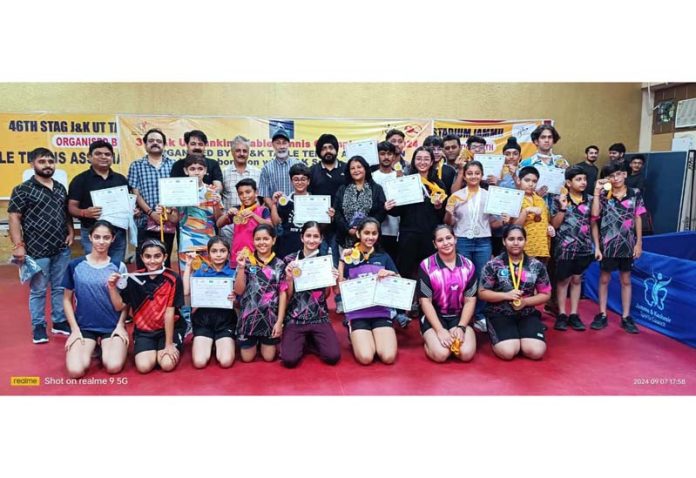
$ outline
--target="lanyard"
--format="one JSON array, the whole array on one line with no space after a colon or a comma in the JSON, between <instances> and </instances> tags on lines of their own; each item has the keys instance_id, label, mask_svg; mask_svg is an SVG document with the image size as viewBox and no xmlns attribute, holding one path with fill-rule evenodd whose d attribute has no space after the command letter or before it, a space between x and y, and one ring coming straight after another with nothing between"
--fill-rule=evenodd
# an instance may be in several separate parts
<instances>
[{"instance_id":1,"label":"lanyard","mask_svg":"<svg viewBox=\"0 0 696 478\"><path fill-rule=\"evenodd\" d=\"M509 266L510 274L513 285L513 290L520 290L522 272L523 268L524 260L524 255L519 264L518 274L515 274L514 269L514 265L510 256L508 256L509 260ZM513 301L513 305L518 306L521 304L521 300L517 299Z\"/></svg>"},{"instance_id":2,"label":"lanyard","mask_svg":"<svg viewBox=\"0 0 696 478\"><path fill-rule=\"evenodd\" d=\"M128 278L130 278L138 284L142 285L146 282L136 278L142 276L159 275L166 271L164 267L158 270L138 273L126 273L122 274L117 283L117 287L120 289L125 289L127 285Z\"/></svg>"}]
</instances>

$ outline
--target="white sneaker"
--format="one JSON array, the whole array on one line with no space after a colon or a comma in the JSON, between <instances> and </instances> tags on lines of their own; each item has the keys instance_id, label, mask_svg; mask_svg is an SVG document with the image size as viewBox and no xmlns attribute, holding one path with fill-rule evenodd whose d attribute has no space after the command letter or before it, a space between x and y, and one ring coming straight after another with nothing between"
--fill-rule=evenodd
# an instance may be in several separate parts
<instances>
[{"instance_id":1,"label":"white sneaker","mask_svg":"<svg viewBox=\"0 0 696 478\"><path fill-rule=\"evenodd\" d=\"M480 332L485 333L487 332L487 325L485 317L484 319L476 320L475 319L473 326L474 329Z\"/></svg>"}]
</instances>

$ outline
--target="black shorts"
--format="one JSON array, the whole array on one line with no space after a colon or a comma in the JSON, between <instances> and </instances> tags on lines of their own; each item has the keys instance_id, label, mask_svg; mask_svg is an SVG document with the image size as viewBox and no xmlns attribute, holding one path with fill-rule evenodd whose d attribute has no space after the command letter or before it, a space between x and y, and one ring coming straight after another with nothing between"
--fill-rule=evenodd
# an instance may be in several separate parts
<instances>
[{"instance_id":1,"label":"black shorts","mask_svg":"<svg viewBox=\"0 0 696 478\"><path fill-rule=\"evenodd\" d=\"M530 314L523 317L518 314L510 315L486 315L488 333L492 344L494 345L504 340L515 339L537 339L545 342L545 338L543 328L541 321L541 313L536 309Z\"/></svg>"},{"instance_id":2,"label":"black shorts","mask_svg":"<svg viewBox=\"0 0 696 478\"><path fill-rule=\"evenodd\" d=\"M108 339L112 336L112 332L101 332L79 329L84 339L90 339L95 341L98 343L104 339Z\"/></svg>"},{"instance_id":3,"label":"black shorts","mask_svg":"<svg viewBox=\"0 0 696 478\"><path fill-rule=\"evenodd\" d=\"M604 257L600 263L600 270L607 272L611 272L617 270L624 272L629 272L632 270L633 258L626 257L616 258L608 257Z\"/></svg>"},{"instance_id":4,"label":"black shorts","mask_svg":"<svg viewBox=\"0 0 696 478\"><path fill-rule=\"evenodd\" d=\"M260 344L263 345L278 345L280 342L280 338L272 338L269 336L248 336L240 335L238 338L238 343L240 348L243 349L253 348Z\"/></svg>"},{"instance_id":5,"label":"black shorts","mask_svg":"<svg viewBox=\"0 0 696 478\"><path fill-rule=\"evenodd\" d=\"M349 333L357 330L373 330L377 328L384 327L393 327L393 319L387 318L375 318L373 319L360 319L350 320L348 323Z\"/></svg>"},{"instance_id":6,"label":"black shorts","mask_svg":"<svg viewBox=\"0 0 696 478\"><path fill-rule=\"evenodd\" d=\"M588 256L579 256L572 260L560 260L556 261L556 279L560 281L564 280L574 275L582 275L589 266L594 260L594 256L586 255Z\"/></svg>"},{"instance_id":7,"label":"black shorts","mask_svg":"<svg viewBox=\"0 0 696 478\"><path fill-rule=\"evenodd\" d=\"M231 309L198 308L192 315L192 330L194 337L202 336L216 340L222 338L234 338L234 332L237 320L236 312Z\"/></svg>"},{"instance_id":8,"label":"black shorts","mask_svg":"<svg viewBox=\"0 0 696 478\"><path fill-rule=\"evenodd\" d=\"M164 329L153 331L142 331L135 328L133 333L134 349L134 354L136 355L141 352L150 351L158 351L165 348L165 333ZM186 327L185 321L181 318L176 322L173 337L173 343L180 353L183 352L183 344Z\"/></svg>"},{"instance_id":9,"label":"black shorts","mask_svg":"<svg viewBox=\"0 0 696 478\"><path fill-rule=\"evenodd\" d=\"M460 315L450 316L443 316L439 314L438 315L440 322L445 329L448 330L458 325L460 320ZM421 316L420 323L420 329L422 335L428 330L432 328L430 323L425 316Z\"/></svg>"}]
</instances>

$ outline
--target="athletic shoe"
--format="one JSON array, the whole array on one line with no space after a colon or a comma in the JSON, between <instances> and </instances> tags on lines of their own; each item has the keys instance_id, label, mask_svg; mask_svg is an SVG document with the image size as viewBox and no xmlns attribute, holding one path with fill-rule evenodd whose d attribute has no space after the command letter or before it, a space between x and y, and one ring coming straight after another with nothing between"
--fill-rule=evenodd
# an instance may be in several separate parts
<instances>
[{"instance_id":1,"label":"athletic shoe","mask_svg":"<svg viewBox=\"0 0 696 478\"><path fill-rule=\"evenodd\" d=\"M585 331L586 329L585 325L584 324L581 320L578 314L570 314L569 318L568 319L569 324L572 329L578 331Z\"/></svg>"},{"instance_id":2,"label":"athletic shoe","mask_svg":"<svg viewBox=\"0 0 696 478\"><path fill-rule=\"evenodd\" d=\"M568 316L565 314L559 314L555 322L554 329L560 331L566 331L568 328Z\"/></svg>"},{"instance_id":3,"label":"athletic shoe","mask_svg":"<svg viewBox=\"0 0 696 478\"><path fill-rule=\"evenodd\" d=\"M403 328L405 328L408 326L412 319L406 315L402 313L396 315L395 319L399 325Z\"/></svg>"},{"instance_id":4,"label":"athletic shoe","mask_svg":"<svg viewBox=\"0 0 696 478\"><path fill-rule=\"evenodd\" d=\"M602 314L600 313L595 316L590 326L590 328L596 330L600 330L608 326L608 322L606 314Z\"/></svg>"},{"instance_id":5,"label":"athletic shoe","mask_svg":"<svg viewBox=\"0 0 696 478\"><path fill-rule=\"evenodd\" d=\"M639 330L630 316L628 316L621 319L621 327L627 332L632 334L636 334L639 333Z\"/></svg>"},{"instance_id":6,"label":"athletic shoe","mask_svg":"<svg viewBox=\"0 0 696 478\"><path fill-rule=\"evenodd\" d=\"M43 325L39 325L34 327L33 332L33 343L36 344L46 343L50 341L49 340L46 331L46 327Z\"/></svg>"},{"instance_id":7,"label":"athletic shoe","mask_svg":"<svg viewBox=\"0 0 696 478\"><path fill-rule=\"evenodd\" d=\"M476 330L480 332L485 333L487 332L487 323L485 318L477 320L474 320L473 327Z\"/></svg>"},{"instance_id":8,"label":"athletic shoe","mask_svg":"<svg viewBox=\"0 0 696 478\"><path fill-rule=\"evenodd\" d=\"M67 321L62 321L64 322L53 322L51 331L53 334L57 334L69 336L71 334L71 330L69 325Z\"/></svg>"}]
</instances>

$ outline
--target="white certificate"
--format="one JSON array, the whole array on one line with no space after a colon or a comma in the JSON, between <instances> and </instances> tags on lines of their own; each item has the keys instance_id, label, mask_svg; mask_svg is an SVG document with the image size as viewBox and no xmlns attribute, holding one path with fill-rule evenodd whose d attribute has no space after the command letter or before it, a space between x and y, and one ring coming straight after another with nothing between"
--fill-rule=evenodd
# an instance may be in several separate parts
<instances>
[{"instance_id":1,"label":"white certificate","mask_svg":"<svg viewBox=\"0 0 696 478\"><path fill-rule=\"evenodd\" d=\"M483 176L484 178L490 175L500 178L502 174L502 170L505 162L505 155L478 154L474 154L474 160L482 163L483 169Z\"/></svg>"},{"instance_id":2,"label":"white certificate","mask_svg":"<svg viewBox=\"0 0 696 478\"><path fill-rule=\"evenodd\" d=\"M299 292L303 291L326 288L336 284L333 274L333 261L331 255L325 255L306 259L298 261L298 266L301 272L299 277L293 277L294 285L295 290Z\"/></svg>"},{"instance_id":3,"label":"white certificate","mask_svg":"<svg viewBox=\"0 0 696 478\"><path fill-rule=\"evenodd\" d=\"M370 140L355 141L348 142L345 147L346 157L349 159L354 156L358 155L363 157L369 165L375 165L379 164L379 158L377 148L378 141L373 139L368 139Z\"/></svg>"},{"instance_id":4,"label":"white certificate","mask_svg":"<svg viewBox=\"0 0 696 478\"><path fill-rule=\"evenodd\" d=\"M506 214L512 217L519 217L520 212L524 196L524 191L494 186L489 186L486 205L484 209L485 213L497 215Z\"/></svg>"},{"instance_id":5,"label":"white certificate","mask_svg":"<svg viewBox=\"0 0 696 478\"><path fill-rule=\"evenodd\" d=\"M374 306L374 295L377 279L377 275L370 275L365 277L339 282L339 286L342 299L344 312L351 312L356 310L368 308Z\"/></svg>"},{"instance_id":6,"label":"white certificate","mask_svg":"<svg viewBox=\"0 0 696 478\"><path fill-rule=\"evenodd\" d=\"M120 213L128 213L132 214L132 208L130 208L128 186L119 186L105 189L90 191L92 202L95 207L102 207L102 216L108 216Z\"/></svg>"},{"instance_id":7,"label":"white certificate","mask_svg":"<svg viewBox=\"0 0 696 478\"><path fill-rule=\"evenodd\" d=\"M397 206L424 202L424 198L421 179L419 174L413 174L390 180L384 183L383 187L385 194L386 200L395 200Z\"/></svg>"},{"instance_id":8,"label":"white certificate","mask_svg":"<svg viewBox=\"0 0 696 478\"><path fill-rule=\"evenodd\" d=\"M552 167L544 167L542 166L537 168L540 175L537 185L537 190L546 185L550 194L560 194L560 189L565 185L565 170L560 168Z\"/></svg>"},{"instance_id":9,"label":"white certificate","mask_svg":"<svg viewBox=\"0 0 696 478\"><path fill-rule=\"evenodd\" d=\"M160 205L171 207L199 206L198 178L188 178L159 178L159 201Z\"/></svg>"},{"instance_id":10,"label":"white certificate","mask_svg":"<svg viewBox=\"0 0 696 478\"><path fill-rule=\"evenodd\" d=\"M293 195L294 209L294 217L293 222L296 224L303 224L309 221L315 221L319 223L330 223L331 221L328 211L331 206L331 196L327 195Z\"/></svg>"},{"instance_id":11,"label":"white certificate","mask_svg":"<svg viewBox=\"0 0 696 478\"><path fill-rule=\"evenodd\" d=\"M410 310L412 305L413 298L417 281L398 277L389 276L378 280L375 290L374 305L378 305L403 310Z\"/></svg>"},{"instance_id":12,"label":"white certificate","mask_svg":"<svg viewBox=\"0 0 696 478\"><path fill-rule=\"evenodd\" d=\"M203 307L208 308L233 309L233 303L227 298L233 289L234 278L230 277L191 277L191 308Z\"/></svg>"}]
</instances>

